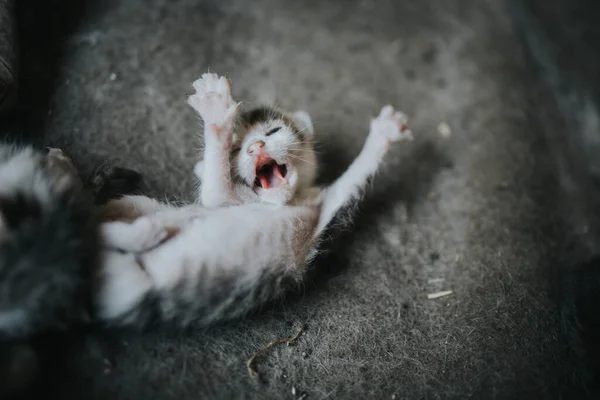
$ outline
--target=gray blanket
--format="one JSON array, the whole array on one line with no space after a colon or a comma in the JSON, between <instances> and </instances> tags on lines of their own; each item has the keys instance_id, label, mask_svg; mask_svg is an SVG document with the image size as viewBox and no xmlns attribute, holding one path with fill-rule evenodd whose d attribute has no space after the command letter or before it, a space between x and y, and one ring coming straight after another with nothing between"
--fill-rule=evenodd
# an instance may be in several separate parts
<instances>
[{"instance_id":1,"label":"gray blanket","mask_svg":"<svg viewBox=\"0 0 600 400\"><path fill-rule=\"evenodd\" d=\"M559 309L552 294L552 269L564 255L560 196L566 166L558 163L556 154L567 150L554 139L569 122L555 98L557 91L537 68L538 60L519 33L529 13L504 1L275 1L115 0L100 2L60 2L72 7L49 7L40 2L37 11L23 10L25 26L47 25L52 34L38 43L25 31L23 96L30 99L33 109L22 130L43 135L43 143L64 149L85 172L99 160L111 159L142 172L146 179L145 194L190 200L194 189L191 167L197 159L201 133L198 118L185 102L192 81L208 69L231 77L234 96L248 105L266 102L309 111L316 125L323 182L338 176L357 153L367 133L369 118L388 102L407 113L417 140L393 149L365 201L353 226L337 238L319 260L302 290L240 322L203 331L152 331L142 335L110 332L94 332L48 345L48 391L58 398L115 399L159 399L300 398L316 399L383 398L551 398L577 396L577 377L560 324ZM275 345L255 360L258 379L249 378L245 362L265 343L294 335L301 327L307 328L293 346ZM583 115L591 125L599 120L591 102ZM572 220L579 230L587 215L584 210ZM53 23L40 16L53 11ZM581 127L580 118L569 126Z\"/></svg>"}]
</instances>

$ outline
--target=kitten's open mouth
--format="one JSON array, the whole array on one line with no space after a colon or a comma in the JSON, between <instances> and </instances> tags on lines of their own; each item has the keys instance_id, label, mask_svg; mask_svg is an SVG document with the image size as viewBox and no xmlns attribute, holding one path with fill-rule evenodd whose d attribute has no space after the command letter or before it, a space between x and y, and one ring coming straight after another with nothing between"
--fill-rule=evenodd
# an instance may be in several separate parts
<instances>
[{"instance_id":1,"label":"kitten's open mouth","mask_svg":"<svg viewBox=\"0 0 600 400\"><path fill-rule=\"evenodd\" d=\"M259 161L256 166L256 174L255 185L265 189L275 188L288 181L286 178L288 171L288 167L284 164L278 164L274 159L266 159L263 161Z\"/></svg>"}]
</instances>

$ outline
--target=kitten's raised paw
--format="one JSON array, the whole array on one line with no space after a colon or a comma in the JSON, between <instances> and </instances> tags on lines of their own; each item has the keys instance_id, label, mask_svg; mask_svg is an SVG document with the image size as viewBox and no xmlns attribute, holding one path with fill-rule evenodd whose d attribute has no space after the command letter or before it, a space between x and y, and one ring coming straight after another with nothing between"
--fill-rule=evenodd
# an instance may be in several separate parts
<instances>
[{"instance_id":1,"label":"kitten's raised paw","mask_svg":"<svg viewBox=\"0 0 600 400\"><path fill-rule=\"evenodd\" d=\"M394 108L390 105L387 106L383 107L378 117L372 120L371 123L370 135L381 138L386 138L388 142L393 142L401 140L413 140L412 131L407 128L407 117L402 112L394 110Z\"/></svg>"},{"instance_id":2,"label":"kitten's raised paw","mask_svg":"<svg viewBox=\"0 0 600 400\"><path fill-rule=\"evenodd\" d=\"M142 217L134 221L131 227L134 232L134 238L132 241L130 251L141 252L149 250L159 245L162 241L166 239L169 233L166 229L150 220L149 218Z\"/></svg>"},{"instance_id":3,"label":"kitten's raised paw","mask_svg":"<svg viewBox=\"0 0 600 400\"><path fill-rule=\"evenodd\" d=\"M196 92L188 98L188 104L197 111L204 121L206 125L216 125L216 127L221 128L231 123L238 107L232 100L229 81L225 78L212 73L206 73L199 79L194 82L193 86Z\"/></svg>"}]
</instances>

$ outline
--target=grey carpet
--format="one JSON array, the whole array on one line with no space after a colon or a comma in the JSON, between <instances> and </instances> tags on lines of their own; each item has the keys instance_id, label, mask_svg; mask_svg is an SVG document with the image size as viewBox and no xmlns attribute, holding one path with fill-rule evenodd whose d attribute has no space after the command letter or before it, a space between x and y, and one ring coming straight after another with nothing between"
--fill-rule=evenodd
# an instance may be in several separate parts
<instances>
[{"instance_id":1,"label":"grey carpet","mask_svg":"<svg viewBox=\"0 0 600 400\"><path fill-rule=\"evenodd\" d=\"M0 113L14 105L17 90L16 85L17 78L15 73L17 66L17 58L15 17L14 4L14 0L0 0Z\"/></svg>"},{"instance_id":2,"label":"grey carpet","mask_svg":"<svg viewBox=\"0 0 600 400\"><path fill-rule=\"evenodd\" d=\"M113 0L98 2L63 2L63 8L38 4L35 10L23 7L22 39L27 48L21 87L25 116L17 128L41 143L64 148L87 173L99 159L117 160L144 173L146 194L190 199L194 189L191 168L197 157L200 130L197 118L185 102L192 81L208 69L231 76L235 97L250 105L265 101L307 110L315 120L324 182L337 176L358 152L367 132L368 120L382 105L390 102L409 114L416 141L393 149L353 227L339 237L316 266L303 290L240 322L203 332L93 333L52 344L46 363L53 366L44 389L48 397L99 399L171 399L294 398L306 393L308 399L385 398L430 399L499 398L577 398L576 375L560 326L559 310L552 294L552 271L563 253L559 197L561 182L547 130L564 124L552 90L537 70L510 11L502 1L275 1ZM293 346L278 345L257 360L259 380L248 378L245 363L252 353L271 340L293 335L303 325L307 331ZM430 301L426 294L451 289L452 295ZM449 136L438 133L440 122L452 128ZM37 23L47 27L48 36L40 39Z\"/></svg>"}]
</instances>

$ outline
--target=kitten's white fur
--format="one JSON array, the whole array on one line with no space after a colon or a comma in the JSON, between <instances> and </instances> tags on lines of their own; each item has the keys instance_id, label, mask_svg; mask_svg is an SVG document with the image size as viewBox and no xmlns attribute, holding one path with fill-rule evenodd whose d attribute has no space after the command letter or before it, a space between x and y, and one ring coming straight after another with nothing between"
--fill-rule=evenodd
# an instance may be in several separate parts
<instances>
[{"instance_id":1,"label":"kitten's white fur","mask_svg":"<svg viewBox=\"0 0 600 400\"><path fill-rule=\"evenodd\" d=\"M307 183L289 179L284 188L270 198L267 190L254 190L248 185L234 185L231 178L230 150L234 140L233 123L237 106L231 98L228 81L213 74L206 74L194 84L197 92L189 101L205 122L205 142L204 163L195 171L203 177L199 197L202 204L175 207L141 196L127 196L109 203L105 209L109 218L127 220L138 219L132 224L120 222L106 223L103 232L108 246L138 252L128 253L106 250L104 274L97 297L100 318L105 321L125 325L146 324L152 320L171 321L186 325L194 321L202 325L240 316L284 291L287 282L298 283L303 277L307 264L314 255L321 235L338 211L360 196L369 179L376 171L391 142L412 138L404 116L389 106L384 107L378 117L372 120L369 135L361 152L344 174L330 186L322 190L310 188L315 195L310 197L298 196L297 189L313 184L314 177L309 177ZM307 113L294 115L304 129L312 131L312 123ZM245 167L250 161L237 160L240 174L255 169ZM252 141L251 131L240 145L245 149ZM175 233L161 243L168 229ZM280 154L278 162L285 161L286 154ZM135 238L144 238L137 243Z\"/></svg>"}]
</instances>

